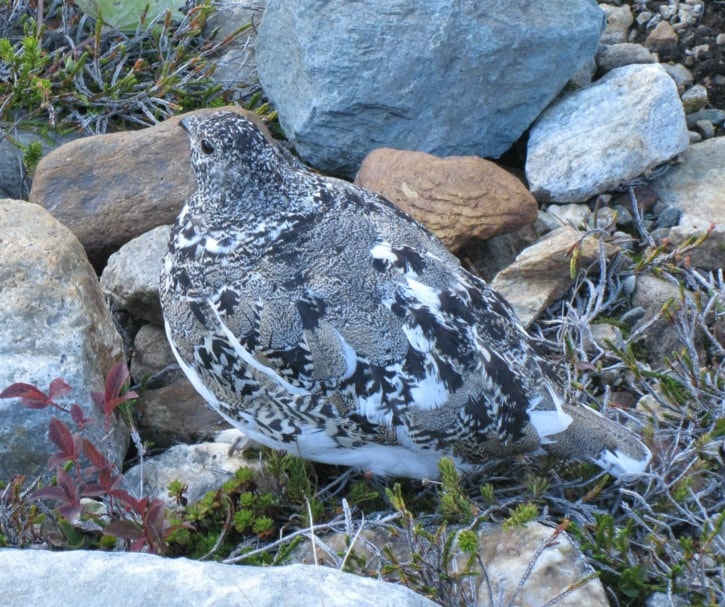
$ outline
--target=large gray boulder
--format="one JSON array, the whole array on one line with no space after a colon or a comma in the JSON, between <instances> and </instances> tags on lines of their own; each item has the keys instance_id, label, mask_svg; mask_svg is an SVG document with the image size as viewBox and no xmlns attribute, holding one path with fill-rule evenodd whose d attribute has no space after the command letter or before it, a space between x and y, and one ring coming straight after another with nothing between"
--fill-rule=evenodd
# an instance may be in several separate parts
<instances>
[{"instance_id":1,"label":"large gray boulder","mask_svg":"<svg viewBox=\"0 0 725 607\"><path fill-rule=\"evenodd\" d=\"M40 206L22 201L0 200L0 359L0 391L17 382L33 384L45 392L53 379L60 377L74 389L60 404L78 403L95 422L86 429L99 448L109 447L111 457L120 467L126 450L128 433L122 424L116 425L106 441L103 417L91 400L89 391L103 391L105 376L114 364L124 360L122 340L116 331L95 274L78 239ZM53 409L29 410L13 399L0 401L0 480L6 480L14 474L39 475L48 471L47 458L59 449L47 439L50 418L55 415L72 427L70 416Z\"/></svg>"},{"instance_id":2,"label":"large gray boulder","mask_svg":"<svg viewBox=\"0 0 725 607\"><path fill-rule=\"evenodd\" d=\"M598 81L556 102L544 112L531 129L526 164L526 174L531 192L542 202L581 202L599 193L608 191L687 150L688 138L685 114L674 82L661 66L656 64L644 65L635 64L614 69Z\"/></svg>"},{"instance_id":3,"label":"large gray boulder","mask_svg":"<svg viewBox=\"0 0 725 607\"><path fill-rule=\"evenodd\" d=\"M220 563L191 561L187 559L169 559L142 553L109 553L84 551L58 552L0 549L0 585L3 607L25 607L31 605L43 605L47 607L94 607L100 604L123 606L158 605L169 607L196 605L206 607L223 607L249 605L259 607L435 607L435 603L402 586L341 572L332 568L301 565L282 567L257 567L226 565Z\"/></svg>"},{"instance_id":4,"label":"large gray boulder","mask_svg":"<svg viewBox=\"0 0 725 607\"><path fill-rule=\"evenodd\" d=\"M371 0L367 2L349 2L345 0L269 0L258 36L256 49L260 83L279 113L281 125L303 159L325 172L352 177L367 153L376 147L390 147L423 151L440 156L463 155L498 157L508 149L584 63L593 58L604 23L604 14L592 0L555 0L538 4L525 0L502 2L491 0L437 0L423 3L416 0Z\"/></svg>"}]
</instances>

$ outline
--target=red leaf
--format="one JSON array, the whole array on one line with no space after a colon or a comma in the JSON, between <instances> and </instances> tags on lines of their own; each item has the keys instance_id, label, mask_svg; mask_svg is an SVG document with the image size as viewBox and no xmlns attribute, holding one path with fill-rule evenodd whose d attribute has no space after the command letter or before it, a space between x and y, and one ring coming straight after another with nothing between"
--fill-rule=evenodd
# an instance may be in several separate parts
<instances>
[{"instance_id":1,"label":"red leaf","mask_svg":"<svg viewBox=\"0 0 725 607\"><path fill-rule=\"evenodd\" d=\"M60 378L55 378L51 383L49 387L48 394L48 398L52 400L62 397L66 395L72 390L71 386L67 384L64 380Z\"/></svg>"},{"instance_id":2,"label":"red leaf","mask_svg":"<svg viewBox=\"0 0 725 607\"><path fill-rule=\"evenodd\" d=\"M84 454L96 471L100 471L106 469L110 464L106 457L87 439L83 439L82 442Z\"/></svg>"},{"instance_id":3,"label":"red leaf","mask_svg":"<svg viewBox=\"0 0 725 607\"><path fill-rule=\"evenodd\" d=\"M75 520L79 515L81 511L80 492L79 488L72 477L60 467L56 473L57 486L41 488L33 493L32 499L39 499L44 498L51 499L65 503L58 508L59 513L69 520Z\"/></svg>"},{"instance_id":4,"label":"red leaf","mask_svg":"<svg viewBox=\"0 0 725 607\"><path fill-rule=\"evenodd\" d=\"M161 538L164 527L167 526L166 516L167 508L165 503L159 499L153 499L148 506L144 518L144 526L154 530Z\"/></svg>"},{"instance_id":5,"label":"red leaf","mask_svg":"<svg viewBox=\"0 0 725 607\"><path fill-rule=\"evenodd\" d=\"M49 458L49 467L54 467L58 462L70 460L77 463L81 453L82 443L81 438L79 434L71 434L67 426L56 417L52 417L50 422L48 435L50 440L61 450Z\"/></svg>"},{"instance_id":6,"label":"red leaf","mask_svg":"<svg viewBox=\"0 0 725 607\"><path fill-rule=\"evenodd\" d=\"M113 399L119 397L124 386L129 378L130 374L129 370L124 362L120 362L113 366L106 377L105 388L105 399L107 403Z\"/></svg>"},{"instance_id":7,"label":"red leaf","mask_svg":"<svg viewBox=\"0 0 725 607\"><path fill-rule=\"evenodd\" d=\"M73 436L65 423L55 417L52 417L49 426L49 431L48 435L51 441L64 453L68 453L73 452L74 444Z\"/></svg>"},{"instance_id":8,"label":"red leaf","mask_svg":"<svg viewBox=\"0 0 725 607\"><path fill-rule=\"evenodd\" d=\"M34 385L19 382L13 384L0 393L0 398L20 398L24 407L32 409L43 409L53 404L51 399Z\"/></svg>"},{"instance_id":9,"label":"red leaf","mask_svg":"<svg viewBox=\"0 0 725 607\"><path fill-rule=\"evenodd\" d=\"M125 520L116 520L111 522L104 528L104 534L119 538L131 540L138 540L144 538L144 532L139 526L131 521Z\"/></svg>"},{"instance_id":10,"label":"red leaf","mask_svg":"<svg viewBox=\"0 0 725 607\"><path fill-rule=\"evenodd\" d=\"M86 417L84 411L79 405L74 403L71 406L70 410L71 416L73 420L80 429L82 429L93 423L94 421L91 417Z\"/></svg>"},{"instance_id":11,"label":"red leaf","mask_svg":"<svg viewBox=\"0 0 725 607\"><path fill-rule=\"evenodd\" d=\"M93 402L98 408L101 412L105 412L105 406L106 400L104 394L100 392L90 392L90 395Z\"/></svg>"}]
</instances>

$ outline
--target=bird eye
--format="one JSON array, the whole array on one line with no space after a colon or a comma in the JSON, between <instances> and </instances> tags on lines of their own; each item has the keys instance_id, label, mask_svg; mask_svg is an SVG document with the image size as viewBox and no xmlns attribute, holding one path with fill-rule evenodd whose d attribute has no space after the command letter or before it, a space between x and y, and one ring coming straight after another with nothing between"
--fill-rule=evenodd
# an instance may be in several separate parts
<instances>
[{"instance_id":1,"label":"bird eye","mask_svg":"<svg viewBox=\"0 0 725 607\"><path fill-rule=\"evenodd\" d=\"M203 153L207 155L210 155L214 152L215 148L213 144L208 140L203 138L200 142L200 148Z\"/></svg>"}]
</instances>

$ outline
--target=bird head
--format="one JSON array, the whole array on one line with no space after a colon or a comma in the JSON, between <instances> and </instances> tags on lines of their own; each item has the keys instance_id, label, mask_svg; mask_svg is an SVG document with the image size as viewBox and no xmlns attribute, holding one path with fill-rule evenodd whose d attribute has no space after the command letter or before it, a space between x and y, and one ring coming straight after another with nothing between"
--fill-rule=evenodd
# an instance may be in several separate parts
<instances>
[{"instance_id":1,"label":"bird head","mask_svg":"<svg viewBox=\"0 0 725 607\"><path fill-rule=\"evenodd\" d=\"M220 112L212 114L192 114L181 120L180 124L189 135L191 147L191 160L197 182L198 190L209 199L213 199L222 193L227 196L233 196L243 199L245 193L262 178L267 179L273 174L280 161L278 153L254 123L239 114L232 112Z\"/></svg>"}]
</instances>

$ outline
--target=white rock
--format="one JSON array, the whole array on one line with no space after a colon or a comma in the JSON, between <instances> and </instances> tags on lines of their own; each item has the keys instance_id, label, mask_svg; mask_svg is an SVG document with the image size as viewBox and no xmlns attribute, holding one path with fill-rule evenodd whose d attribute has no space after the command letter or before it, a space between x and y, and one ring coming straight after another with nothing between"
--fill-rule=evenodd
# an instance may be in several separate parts
<instances>
[{"instance_id":1,"label":"white rock","mask_svg":"<svg viewBox=\"0 0 725 607\"><path fill-rule=\"evenodd\" d=\"M606 28L600 39L600 43L605 44L614 44L626 42L629 27L633 22L633 16L629 5L625 5L621 6L599 3L599 6L607 17Z\"/></svg>"},{"instance_id":2,"label":"white rock","mask_svg":"<svg viewBox=\"0 0 725 607\"><path fill-rule=\"evenodd\" d=\"M658 64L645 65L631 65L615 69L593 84L567 96L546 110L531 129L526 164L526 173L532 193L541 201L578 202L605 191L610 190L683 152L689 146L685 115L674 82Z\"/></svg>"},{"instance_id":3,"label":"white rock","mask_svg":"<svg viewBox=\"0 0 725 607\"><path fill-rule=\"evenodd\" d=\"M175 480L182 481L187 487L185 494L190 503L198 501L209 491L217 489L226 481L232 478L237 470L242 467L251 467L258 475L261 471L261 462L246 460L238 449L230 454L230 443L211 443L207 442L195 445L177 445L157 456L147 458L144 462L129 469L125 475L130 488L137 491L140 486L143 472L143 494L164 499L170 506L174 500L168 496L167 490L170 483Z\"/></svg>"},{"instance_id":4,"label":"white rock","mask_svg":"<svg viewBox=\"0 0 725 607\"><path fill-rule=\"evenodd\" d=\"M282 567L252 567L193 561L186 559L169 559L142 553L111 553L84 551L57 552L1 549L0 554L0 582L4 607L24 607L35 605L50 607L95 607L100 604L122 606L158 605L165 607L225 607L253 605L257 607L429 607L436 607L435 603L402 586L344 573L335 569L305 565L294 565Z\"/></svg>"},{"instance_id":5,"label":"white rock","mask_svg":"<svg viewBox=\"0 0 725 607\"><path fill-rule=\"evenodd\" d=\"M531 523L524 527L508 530L498 527L480 532L480 562L484 565L495 603L490 604L487 584L476 577L478 606L483 607L497 607L501 605L513 605L528 607L544 605L556 597L561 597L554 603L559 607L610 607L604 589L600 581L594 575L589 581L566 595L566 589L592 575L593 571L565 533L555 534L555 530L537 523ZM465 563L465 557L458 557L461 569Z\"/></svg>"},{"instance_id":6,"label":"white rock","mask_svg":"<svg viewBox=\"0 0 725 607\"><path fill-rule=\"evenodd\" d=\"M708 92L706 88L700 84L696 84L682 94L682 102L686 112L689 113L697 111L704 108L708 103Z\"/></svg>"},{"instance_id":7,"label":"white rock","mask_svg":"<svg viewBox=\"0 0 725 607\"><path fill-rule=\"evenodd\" d=\"M586 205L580 204L564 204L562 205L549 205L547 212L556 217L560 222L559 227L566 225L570 225L577 229L584 229L591 209Z\"/></svg>"}]
</instances>

